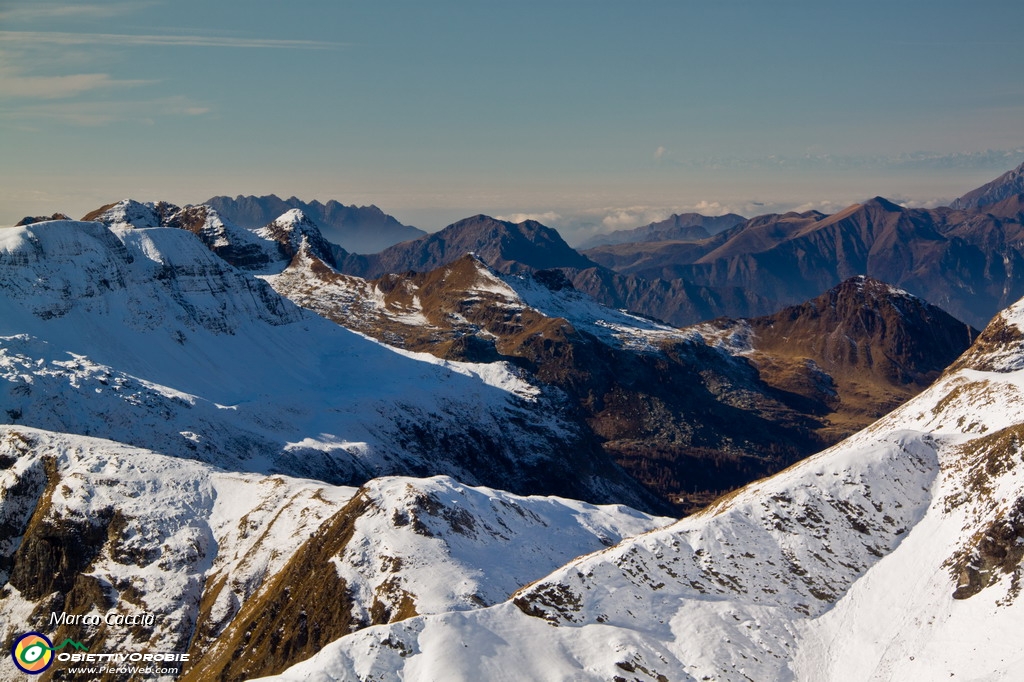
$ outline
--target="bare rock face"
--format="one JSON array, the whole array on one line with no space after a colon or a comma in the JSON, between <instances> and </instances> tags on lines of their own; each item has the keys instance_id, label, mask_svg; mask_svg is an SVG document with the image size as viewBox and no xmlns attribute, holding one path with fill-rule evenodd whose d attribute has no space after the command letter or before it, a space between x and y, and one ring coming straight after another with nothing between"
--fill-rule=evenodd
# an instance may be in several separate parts
<instances>
[{"instance_id":1,"label":"bare rock face","mask_svg":"<svg viewBox=\"0 0 1024 682\"><path fill-rule=\"evenodd\" d=\"M70 217L62 213L57 212L48 217L46 216L36 216L34 217L28 216L19 221L15 226L23 226L41 222L57 220L70 220Z\"/></svg>"},{"instance_id":2,"label":"bare rock face","mask_svg":"<svg viewBox=\"0 0 1024 682\"><path fill-rule=\"evenodd\" d=\"M769 313L777 307L772 301L750 290L734 286L703 286L681 278L648 278L632 274L623 274L604 267L593 267L582 270L565 269L576 289L611 307L624 309L660 320L676 326L684 326L725 315L752 316Z\"/></svg>"},{"instance_id":3,"label":"bare rock face","mask_svg":"<svg viewBox=\"0 0 1024 682\"><path fill-rule=\"evenodd\" d=\"M276 242L282 260L291 261L299 252L304 243L312 254L332 267L337 267L337 256L345 254L325 239L316 224L299 209L292 209L268 224L255 231L256 236Z\"/></svg>"},{"instance_id":4,"label":"bare rock face","mask_svg":"<svg viewBox=\"0 0 1024 682\"><path fill-rule=\"evenodd\" d=\"M763 378L777 388L824 401L830 407L829 430L836 437L849 436L925 389L977 339L979 332L936 307L890 285L858 275L810 301L767 316L746 320L732 328L749 334L752 360L759 366Z\"/></svg>"}]
</instances>

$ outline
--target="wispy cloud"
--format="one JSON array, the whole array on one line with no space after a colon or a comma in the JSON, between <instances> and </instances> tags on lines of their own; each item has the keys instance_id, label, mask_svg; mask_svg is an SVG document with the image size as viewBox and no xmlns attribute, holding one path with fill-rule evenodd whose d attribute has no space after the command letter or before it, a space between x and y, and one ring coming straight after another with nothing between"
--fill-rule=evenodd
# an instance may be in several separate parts
<instances>
[{"instance_id":1,"label":"wispy cloud","mask_svg":"<svg viewBox=\"0 0 1024 682\"><path fill-rule=\"evenodd\" d=\"M532 220L547 225L552 225L560 221L562 217L559 213L552 211L538 213L517 213L501 216L495 216L496 219L515 223L520 223L528 220Z\"/></svg>"},{"instance_id":2,"label":"wispy cloud","mask_svg":"<svg viewBox=\"0 0 1024 682\"><path fill-rule=\"evenodd\" d=\"M949 153L921 151L889 155L863 155L808 154L800 156L775 155L760 157L713 157L685 160L665 160L665 166L709 170L901 170L968 169L988 170L1011 167L1024 161L1024 147L1012 149Z\"/></svg>"},{"instance_id":3,"label":"wispy cloud","mask_svg":"<svg viewBox=\"0 0 1024 682\"><path fill-rule=\"evenodd\" d=\"M319 41L208 36L192 35L147 35L22 31L0 31L0 42L8 46L19 45L50 45L67 46L90 45L137 47L205 47L267 49L297 49L318 50L338 48L344 44Z\"/></svg>"},{"instance_id":4,"label":"wispy cloud","mask_svg":"<svg viewBox=\"0 0 1024 682\"><path fill-rule=\"evenodd\" d=\"M135 101L115 101L52 103L25 106L7 110L0 109L0 118L11 120L50 121L76 126L93 127L122 122L131 122L149 125L162 118L198 116L210 113L210 109L184 96L167 97Z\"/></svg>"},{"instance_id":5,"label":"wispy cloud","mask_svg":"<svg viewBox=\"0 0 1024 682\"><path fill-rule=\"evenodd\" d=\"M21 7L5 9L0 9L0 21L7 22L22 22L63 18L106 18L123 15L156 4L152 2L117 2L100 4L78 3L53 3L37 1Z\"/></svg>"},{"instance_id":6,"label":"wispy cloud","mask_svg":"<svg viewBox=\"0 0 1024 682\"><path fill-rule=\"evenodd\" d=\"M57 99L72 97L95 90L130 87L150 84L154 81L136 80L118 80L105 73L93 73L51 76L22 75L14 69L0 67L0 91L9 97L16 98Z\"/></svg>"}]
</instances>

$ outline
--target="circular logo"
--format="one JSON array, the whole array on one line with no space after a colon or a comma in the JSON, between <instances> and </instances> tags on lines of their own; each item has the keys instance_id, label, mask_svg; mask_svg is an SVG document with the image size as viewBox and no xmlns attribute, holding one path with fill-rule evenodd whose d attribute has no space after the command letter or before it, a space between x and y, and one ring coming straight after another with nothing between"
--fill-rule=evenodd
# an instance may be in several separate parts
<instances>
[{"instance_id":1,"label":"circular logo","mask_svg":"<svg viewBox=\"0 0 1024 682\"><path fill-rule=\"evenodd\" d=\"M40 674L50 667L54 659L52 643L46 636L37 632L29 632L16 639L12 647L11 654L15 664L20 670L28 674Z\"/></svg>"}]
</instances>

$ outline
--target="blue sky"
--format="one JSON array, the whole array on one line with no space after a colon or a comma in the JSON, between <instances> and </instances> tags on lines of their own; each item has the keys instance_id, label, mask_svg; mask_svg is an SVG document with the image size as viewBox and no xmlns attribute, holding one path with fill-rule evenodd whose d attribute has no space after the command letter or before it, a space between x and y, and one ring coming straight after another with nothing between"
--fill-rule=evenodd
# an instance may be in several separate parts
<instances>
[{"instance_id":1,"label":"blue sky","mask_svg":"<svg viewBox=\"0 0 1024 682\"><path fill-rule=\"evenodd\" d=\"M1024 161L1024 84L1019 39L1024 7L1018 0L809 2L803 0L462 2L209 1L69 2L1 0L0 10L0 222L61 210L76 215L121 197L195 203L215 194L276 194L377 205L404 221L430 230L479 211L508 217L537 216L573 235L635 225L682 210L753 213L797 207L835 209L879 193L918 206L953 197Z\"/></svg>"}]
</instances>

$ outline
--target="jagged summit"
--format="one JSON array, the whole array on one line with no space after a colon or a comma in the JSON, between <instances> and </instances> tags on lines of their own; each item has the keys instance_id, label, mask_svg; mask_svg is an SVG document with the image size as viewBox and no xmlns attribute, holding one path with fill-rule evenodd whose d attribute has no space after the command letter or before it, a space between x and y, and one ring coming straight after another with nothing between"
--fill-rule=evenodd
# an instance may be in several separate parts
<instances>
[{"instance_id":1,"label":"jagged summit","mask_svg":"<svg viewBox=\"0 0 1024 682\"><path fill-rule=\"evenodd\" d=\"M120 201L103 206L83 216L82 221L98 221L112 227L123 228L141 228L167 226L167 220L182 209L177 206L163 201L153 202L140 202L130 198L126 198Z\"/></svg>"},{"instance_id":2,"label":"jagged summit","mask_svg":"<svg viewBox=\"0 0 1024 682\"><path fill-rule=\"evenodd\" d=\"M1009 171L992 181L959 197L950 204L951 208L958 210L965 210L984 209L989 206L998 204L1016 195L1024 194L1024 163L1016 168Z\"/></svg>"},{"instance_id":3,"label":"jagged summit","mask_svg":"<svg viewBox=\"0 0 1024 682\"><path fill-rule=\"evenodd\" d=\"M340 258L344 257L345 253L340 247L335 247L324 238L318 226L300 209L291 209L269 224L254 231L257 236L275 242L278 246L281 257L288 261L292 260L304 243L309 252L332 267L336 267Z\"/></svg>"},{"instance_id":4,"label":"jagged summit","mask_svg":"<svg viewBox=\"0 0 1024 682\"><path fill-rule=\"evenodd\" d=\"M345 254L344 250L326 241L315 223L299 209L290 209L273 221L257 230L247 230L222 217L216 209L208 205L201 205L180 207L166 202L143 202L127 199L100 208L88 214L85 219L98 221L116 230L124 230L159 227L170 227L186 230L197 235L208 248L229 263L244 270L260 272L277 272L284 268L295 255L304 241L319 259L333 267Z\"/></svg>"},{"instance_id":5,"label":"jagged summit","mask_svg":"<svg viewBox=\"0 0 1024 682\"><path fill-rule=\"evenodd\" d=\"M323 203L317 201L305 202L294 196L284 200L272 194L263 196L214 197L205 202L233 222L248 229L255 229L265 226L289 210L300 209L320 230L326 239L350 252L361 253L375 253L398 242L414 239L425 234L422 230L403 224L374 205L366 206L348 206L334 200Z\"/></svg>"}]
</instances>

